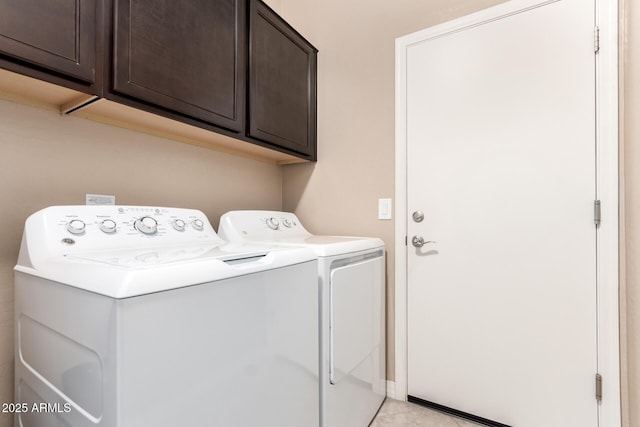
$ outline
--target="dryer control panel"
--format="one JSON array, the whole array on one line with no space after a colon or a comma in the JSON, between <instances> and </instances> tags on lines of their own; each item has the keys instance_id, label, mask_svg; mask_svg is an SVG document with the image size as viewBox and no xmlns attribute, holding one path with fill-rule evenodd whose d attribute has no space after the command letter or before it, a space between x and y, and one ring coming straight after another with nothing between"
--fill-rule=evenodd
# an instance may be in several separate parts
<instances>
[{"instance_id":1,"label":"dryer control panel","mask_svg":"<svg viewBox=\"0 0 640 427\"><path fill-rule=\"evenodd\" d=\"M291 212L247 210L245 211L230 211L223 215L220 220L219 232L221 237L228 241L263 241L310 237L311 235L300 223L296 215Z\"/></svg>"}]
</instances>

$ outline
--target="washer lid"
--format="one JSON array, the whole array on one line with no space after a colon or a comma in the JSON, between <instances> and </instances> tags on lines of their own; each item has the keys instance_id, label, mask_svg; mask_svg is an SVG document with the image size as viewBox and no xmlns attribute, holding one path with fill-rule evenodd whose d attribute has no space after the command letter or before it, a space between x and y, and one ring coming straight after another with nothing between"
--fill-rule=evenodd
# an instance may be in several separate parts
<instances>
[{"instance_id":1,"label":"washer lid","mask_svg":"<svg viewBox=\"0 0 640 427\"><path fill-rule=\"evenodd\" d=\"M208 248L182 248L186 252L177 256L172 252L153 251L143 252L129 251L98 254L78 254L52 257L39 263L37 269L20 265L15 266L15 272L21 273L100 294L117 299L132 297L243 276L291 266L308 262L317 263L317 257L312 251L302 248L259 248L254 245L230 245ZM306 280L313 286L317 280L314 272L313 277L300 277L301 284Z\"/></svg>"},{"instance_id":2,"label":"washer lid","mask_svg":"<svg viewBox=\"0 0 640 427\"><path fill-rule=\"evenodd\" d=\"M185 246L181 247L134 249L119 251L74 254L65 256L66 259L72 261L77 260L109 265L114 267L134 269L139 268L152 268L165 265L180 263L201 262L213 259L217 259L226 262L236 263L240 260L245 260L264 257L268 254L268 249L263 247L231 245L227 243L207 246Z\"/></svg>"}]
</instances>

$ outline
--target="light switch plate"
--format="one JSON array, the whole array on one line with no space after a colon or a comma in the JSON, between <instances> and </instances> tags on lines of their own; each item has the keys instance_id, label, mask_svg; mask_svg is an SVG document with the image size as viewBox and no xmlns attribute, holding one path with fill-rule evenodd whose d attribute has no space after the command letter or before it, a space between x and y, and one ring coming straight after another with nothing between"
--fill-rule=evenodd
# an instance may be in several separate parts
<instances>
[{"instance_id":1,"label":"light switch plate","mask_svg":"<svg viewBox=\"0 0 640 427\"><path fill-rule=\"evenodd\" d=\"M383 220L392 220L392 199L388 198L378 199L378 219Z\"/></svg>"}]
</instances>

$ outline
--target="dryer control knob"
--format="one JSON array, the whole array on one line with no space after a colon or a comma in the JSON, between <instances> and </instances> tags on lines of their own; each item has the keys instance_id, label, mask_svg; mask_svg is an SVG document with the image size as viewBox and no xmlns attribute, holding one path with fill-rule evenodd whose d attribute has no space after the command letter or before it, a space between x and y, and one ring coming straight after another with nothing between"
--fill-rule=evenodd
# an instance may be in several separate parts
<instances>
[{"instance_id":1,"label":"dryer control knob","mask_svg":"<svg viewBox=\"0 0 640 427\"><path fill-rule=\"evenodd\" d=\"M204 222L200 219L194 219L191 224L194 229L198 231L202 231L204 227Z\"/></svg>"},{"instance_id":2,"label":"dryer control knob","mask_svg":"<svg viewBox=\"0 0 640 427\"><path fill-rule=\"evenodd\" d=\"M272 217L270 217L266 222L266 223L269 228L273 230L277 230L279 227L279 222L276 218Z\"/></svg>"},{"instance_id":3,"label":"dryer control knob","mask_svg":"<svg viewBox=\"0 0 640 427\"><path fill-rule=\"evenodd\" d=\"M286 218L283 221L283 225L288 228L291 228L293 225L292 221L290 219Z\"/></svg>"},{"instance_id":4,"label":"dryer control knob","mask_svg":"<svg viewBox=\"0 0 640 427\"><path fill-rule=\"evenodd\" d=\"M77 235L82 234L85 232L86 225L82 220L76 219L74 219L67 223L66 228L70 233Z\"/></svg>"},{"instance_id":5,"label":"dryer control knob","mask_svg":"<svg viewBox=\"0 0 640 427\"><path fill-rule=\"evenodd\" d=\"M135 228L142 233L148 235L155 234L157 231L158 222L153 218L148 216L144 216L135 221Z\"/></svg>"},{"instance_id":6,"label":"dryer control knob","mask_svg":"<svg viewBox=\"0 0 640 427\"><path fill-rule=\"evenodd\" d=\"M184 231L185 229L186 224L183 220L179 219L175 219L172 223L173 228L178 231Z\"/></svg>"},{"instance_id":7,"label":"dryer control knob","mask_svg":"<svg viewBox=\"0 0 640 427\"><path fill-rule=\"evenodd\" d=\"M111 234L116 232L117 225L116 222L110 219L106 219L101 222L99 227L101 231L102 231L108 234Z\"/></svg>"}]
</instances>

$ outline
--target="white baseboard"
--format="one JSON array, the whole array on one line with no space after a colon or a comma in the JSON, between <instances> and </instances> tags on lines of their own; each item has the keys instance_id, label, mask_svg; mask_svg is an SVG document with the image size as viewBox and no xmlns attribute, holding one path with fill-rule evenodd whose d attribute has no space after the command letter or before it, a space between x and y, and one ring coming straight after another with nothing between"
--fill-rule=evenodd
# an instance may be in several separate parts
<instances>
[{"instance_id":1,"label":"white baseboard","mask_svg":"<svg viewBox=\"0 0 640 427\"><path fill-rule=\"evenodd\" d=\"M392 399L396 399L395 386L395 382L393 381L387 380L386 385L386 396Z\"/></svg>"}]
</instances>

